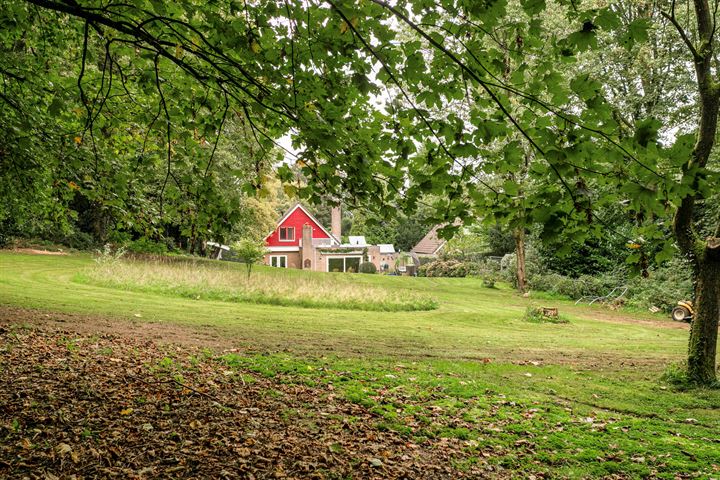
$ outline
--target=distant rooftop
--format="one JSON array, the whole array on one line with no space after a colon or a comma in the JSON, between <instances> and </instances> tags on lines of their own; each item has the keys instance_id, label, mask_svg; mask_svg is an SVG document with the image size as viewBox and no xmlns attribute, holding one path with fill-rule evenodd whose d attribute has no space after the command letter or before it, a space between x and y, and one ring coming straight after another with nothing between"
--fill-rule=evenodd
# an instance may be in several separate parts
<instances>
[{"instance_id":1,"label":"distant rooftop","mask_svg":"<svg viewBox=\"0 0 720 480\"><path fill-rule=\"evenodd\" d=\"M349 236L349 244L352 245L362 246L366 246L367 244L366 240L364 236Z\"/></svg>"},{"instance_id":2,"label":"distant rooftop","mask_svg":"<svg viewBox=\"0 0 720 480\"><path fill-rule=\"evenodd\" d=\"M394 245L390 244L378 244L380 254L390 254L395 253Z\"/></svg>"},{"instance_id":3,"label":"distant rooftop","mask_svg":"<svg viewBox=\"0 0 720 480\"><path fill-rule=\"evenodd\" d=\"M446 240L439 238L436 231L442 226L440 225L436 225L412 248L411 252L421 255L434 255L438 253L446 243Z\"/></svg>"}]
</instances>

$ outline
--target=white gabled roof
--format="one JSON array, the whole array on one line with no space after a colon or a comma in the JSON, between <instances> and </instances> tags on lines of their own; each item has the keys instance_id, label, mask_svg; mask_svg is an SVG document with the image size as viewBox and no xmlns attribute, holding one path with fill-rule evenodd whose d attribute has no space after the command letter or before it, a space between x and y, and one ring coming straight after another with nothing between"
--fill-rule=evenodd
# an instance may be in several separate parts
<instances>
[{"instance_id":1,"label":"white gabled roof","mask_svg":"<svg viewBox=\"0 0 720 480\"><path fill-rule=\"evenodd\" d=\"M364 246L367 245L366 241L364 236L349 236L349 244L352 245L360 245Z\"/></svg>"},{"instance_id":2,"label":"white gabled roof","mask_svg":"<svg viewBox=\"0 0 720 480\"><path fill-rule=\"evenodd\" d=\"M395 253L394 245L390 244L378 244L380 254L390 254Z\"/></svg>"},{"instance_id":3,"label":"white gabled roof","mask_svg":"<svg viewBox=\"0 0 720 480\"><path fill-rule=\"evenodd\" d=\"M300 203L297 203L293 208L289 209L286 213L277 223L275 229L266 235L265 240L274 233L277 229L293 212L299 208L332 240L335 244L340 244L339 239L335 238L330 232L326 230L320 222Z\"/></svg>"}]
</instances>

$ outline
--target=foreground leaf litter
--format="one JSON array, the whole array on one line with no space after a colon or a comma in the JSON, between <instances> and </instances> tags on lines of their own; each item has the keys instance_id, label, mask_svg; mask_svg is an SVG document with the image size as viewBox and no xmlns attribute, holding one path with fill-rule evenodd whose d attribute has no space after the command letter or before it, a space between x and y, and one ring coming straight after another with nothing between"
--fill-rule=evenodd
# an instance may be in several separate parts
<instances>
[{"instance_id":1,"label":"foreground leaf litter","mask_svg":"<svg viewBox=\"0 0 720 480\"><path fill-rule=\"evenodd\" d=\"M206 352L190 347L167 346L112 336L93 337L0 327L0 478L198 478L456 478L500 475L491 465L476 463L459 471L452 466L465 457L463 440L439 438L416 444L395 433L382 431L373 426L376 416L363 407L340 399L326 389L288 383L249 372L230 369Z\"/></svg>"},{"instance_id":2,"label":"foreground leaf litter","mask_svg":"<svg viewBox=\"0 0 720 480\"><path fill-rule=\"evenodd\" d=\"M712 395L695 400L701 420L681 417L661 419L654 412L609 410L572 401L552 392L542 397L501 393L482 381L472 388L455 372L440 373L429 367L421 386L422 365L405 374L406 365L366 364L348 372L342 362L274 354L200 349L195 343L179 345L140 340L146 334L124 330L102 335L44 329L11 323L0 329L0 479L169 478L313 478L342 479L569 478L715 478L720 469L715 422L702 411L715 405ZM503 375L528 373L538 362L522 362L517 367L507 365Z\"/></svg>"}]
</instances>

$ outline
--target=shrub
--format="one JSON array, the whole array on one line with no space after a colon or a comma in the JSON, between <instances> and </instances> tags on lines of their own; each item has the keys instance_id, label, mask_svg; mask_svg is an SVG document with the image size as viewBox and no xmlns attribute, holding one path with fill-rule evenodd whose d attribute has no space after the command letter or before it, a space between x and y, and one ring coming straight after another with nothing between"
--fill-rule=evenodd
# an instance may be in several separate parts
<instances>
[{"instance_id":1,"label":"shrub","mask_svg":"<svg viewBox=\"0 0 720 480\"><path fill-rule=\"evenodd\" d=\"M693 289L689 266L683 261L678 259L668 263L665 267L651 270L649 278L638 278L633 282L628 303L633 306L644 308L655 306L667 312L671 311L678 300L690 300L693 296Z\"/></svg>"},{"instance_id":2,"label":"shrub","mask_svg":"<svg viewBox=\"0 0 720 480\"><path fill-rule=\"evenodd\" d=\"M76 230L69 234L59 239L59 244L60 243L74 249L81 250L89 250L93 248L96 244L94 237L91 234Z\"/></svg>"},{"instance_id":3,"label":"shrub","mask_svg":"<svg viewBox=\"0 0 720 480\"><path fill-rule=\"evenodd\" d=\"M479 262L467 261L462 262L467 272L466 276L474 276L481 277L485 273L485 269L483 265Z\"/></svg>"},{"instance_id":4,"label":"shrub","mask_svg":"<svg viewBox=\"0 0 720 480\"><path fill-rule=\"evenodd\" d=\"M526 312L524 316L524 320L533 323L569 323L569 321L564 317L560 315L553 316L545 313L543 308L539 307L532 307L528 306Z\"/></svg>"},{"instance_id":5,"label":"shrub","mask_svg":"<svg viewBox=\"0 0 720 480\"><path fill-rule=\"evenodd\" d=\"M614 288L627 282L626 275L623 271L619 271L612 273L608 273L596 276L582 275L577 278L571 278L557 273L539 274L535 274L527 279L531 290L543 291L558 295L565 296L574 299L578 299L584 296L602 296L607 294Z\"/></svg>"},{"instance_id":6,"label":"shrub","mask_svg":"<svg viewBox=\"0 0 720 480\"><path fill-rule=\"evenodd\" d=\"M693 291L689 268L685 262L676 258L662 267L650 270L649 278L629 277L625 270L621 269L596 275L583 275L573 278L556 273L535 274L527 276L531 290L542 291L575 299L587 296L593 296L600 297L608 294L613 288L623 285L630 286L624 297L624 302L631 306L645 309L654 306L668 312L672 310L678 300L687 299L692 299Z\"/></svg>"},{"instance_id":7,"label":"shrub","mask_svg":"<svg viewBox=\"0 0 720 480\"><path fill-rule=\"evenodd\" d=\"M14 236L16 236L19 232L14 219L9 218L5 218L0 221L0 248L10 245Z\"/></svg>"},{"instance_id":8,"label":"shrub","mask_svg":"<svg viewBox=\"0 0 720 480\"><path fill-rule=\"evenodd\" d=\"M113 249L113 247L109 244L105 244L101 250L96 250L95 261L99 266L112 266L118 262L124 256L126 252L125 248L121 247L117 249Z\"/></svg>"},{"instance_id":9,"label":"shrub","mask_svg":"<svg viewBox=\"0 0 720 480\"><path fill-rule=\"evenodd\" d=\"M476 261L468 261L464 262L468 272L468 276L476 277L482 279L484 287L494 288L495 283L502 280L502 275L500 269L500 262L484 259L483 259Z\"/></svg>"},{"instance_id":10,"label":"shrub","mask_svg":"<svg viewBox=\"0 0 720 480\"><path fill-rule=\"evenodd\" d=\"M107 236L106 242L115 245L127 245L132 239L131 235L129 232L117 230L111 230Z\"/></svg>"},{"instance_id":11,"label":"shrub","mask_svg":"<svg viewBox=\"0 0 720 480\"><path fill-rule=\"evenodd\" d=\"M420 276L435 277L463 277L467 276L470 270L470 265L456 260L436 260L436 261L420 266Z\"/></svg>"},{"instance_id":12,"label":"shrub","mask_svg":"<svg viewBox=\"0 0 720 480\"><path fill-rule=\"evenodd\" d=\"M373 274L377 273L377 269L375 265L373 263L369 262L364 262L359 265L359 272L362 273Z\"/></svg>"},{"instance_id":13,"label":"shrub","mask_svg":"<svg viewBox=\"0 0 720 480\"><path fill-rule=\"evenodd\" d=\"M145 237L129 242L126 246L127 250L134 253L166 254L169 251L165 242L160 243Z\"/></svg>"},{"instance_id":14,"label":"shrub","mask_svg":"<svg viewBox=\"0 0 720 480\"><path fill-rule=\"evenodd\" d=\"M431 256L418 256L419 265L421 266L426 265L435 261L436 261L436 258Z\"/></svg>"}]
</instances>

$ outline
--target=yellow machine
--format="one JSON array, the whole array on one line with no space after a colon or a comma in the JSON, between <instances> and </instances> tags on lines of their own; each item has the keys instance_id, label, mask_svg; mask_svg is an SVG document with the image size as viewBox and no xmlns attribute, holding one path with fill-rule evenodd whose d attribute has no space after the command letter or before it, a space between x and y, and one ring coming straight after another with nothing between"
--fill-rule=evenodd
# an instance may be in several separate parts
<instances>
[{"instance_id":1,"label":"yellow machine","mask_svg":"<svg viewBox=\"0 0 720 480\"><path fill-rule=\"evenodd\" d=\"M693 303L690 301L679 301L676 307L672 309L671 317L674 321L683 322L691 322L693 318L694 314Z\"/></svg>"}]
</instances>

